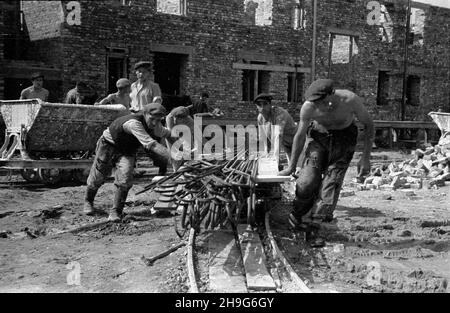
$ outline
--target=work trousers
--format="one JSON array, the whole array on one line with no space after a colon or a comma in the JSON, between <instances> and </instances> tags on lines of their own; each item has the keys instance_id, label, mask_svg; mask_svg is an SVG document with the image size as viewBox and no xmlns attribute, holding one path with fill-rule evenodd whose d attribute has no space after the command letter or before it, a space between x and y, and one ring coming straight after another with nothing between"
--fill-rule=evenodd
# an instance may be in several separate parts
<instances>
[{"instance_id":1,"label":"work trousers","mask_svg":"<svg viewBox=\"0 0 450 313\"><path fill-rule=\"evenodd\" d=\"M296 197L294 201L294 206L293 215L299 220L310 211L312 218L317 219L332 218L334 210L336 206L345 175L354 154L357 138L358 130L356 125L352 124L347 128L340 130L333 130L326 132L321 132L311 124L308 129L307 134L305 157L301 169L299 177L296 182Z\"/></svg>"},{"instance_id":2,"label":"work trousers","mask_svg":"<svg viewBox=\"0 0 450 313\"><path fill-rule=\"evenodd\" d=\"M114 184L119 188L123 190L129 190L132 186L133 174L134 166L135 168L136 155L124 155L117 150L113 144L107 142L102 135L97 142L95 158L88 177L87 182L88 187L96 190L102 186L107 178L111 175L113 168L115 168L115 179Z\"/></svg>"}]
</instances>

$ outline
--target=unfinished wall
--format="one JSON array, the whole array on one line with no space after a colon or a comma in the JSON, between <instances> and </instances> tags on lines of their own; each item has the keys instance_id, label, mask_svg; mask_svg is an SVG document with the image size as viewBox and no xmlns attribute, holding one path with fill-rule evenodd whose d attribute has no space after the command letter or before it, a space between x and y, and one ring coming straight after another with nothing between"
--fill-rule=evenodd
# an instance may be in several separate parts
<instances>
[{"instance_id":1,"label":"unfinished wall","mask_svg":"<svg viewBox=\"0 0 450 313\"><path fill-rule=\"evenodd\" d=\"M181 1L135 0L122 6L121 1L92 1L80 0L80 23L62 22L59 37L32 41L35 56L51 66L62 67L63 90L67 91L79 80L83 80L94 86L100 95L106 93L106 63L109 47L125 48L130 79L134 81L133 64L139 60L153 61L154 52L182 53L188 56L182 71L182 91L196 99L204 89L209 91L214 102L232 116L241 117L254 117L253 104L242 101L242 69L233 68L234 63L262 62L269 65L311 67L312 1L302 1L305 22L300 29L294 29L295 10L301 2L293 0L187 0L185 16L181 12ZM367 8L368 0L318 0L316 64L317 68L316 78L331 76L337 81L339 87L349 88L364 98L371 113L378 119L399 119L402 85L401 74L402 70L405 12L405 0L394 1L390 0L380 1L381 14L377 23L369 25L368 14L372 11ZM407 107L407 119L427 119L426 113L441 107L449 109L450 89L449 67L450 25L450 10L436 7L423 6L413 10L414 15L412 31L415 35L409 48L408 75L420 76L419 106ZM295 103L287 104L288 81L286 72L271 72L269 90L276 93L275 99L297 116L299 108ZM384 83L389 88L383 105L377 105L378 75L381 70L389 77ZM329 74L329 49L330 33L348 37L338 37L331 55L333 60ZM310 75L305 73L302 95L310 82ZM66 18L68 1L60 1ZM352 54L348 53L349 38L353 38Z\"/></svg>"},{"instance_id":2,"label":"unfinished wall","mask_svg":"<svg viewBox=\"0 0 450 313\"><path fill-rule=\"evenodd\" d=\"M306 35L306 31L292 29L292 20L293 1L258 1L265 13L261 13L266 21L271 20L271 26L250 25L245 22L246 16L244 1L213 0L187 1L187 16L162 13L157 1L132 1L131 6L113 6L107 1L81 1L81 25L70 26L65 23L62 30L64 67L63 72L64 89L69 90L77 79L84 80L96 87L100 94L105 93L105 60L107 53L105 46L125 47L129 49L129 69L137 61L142 59L153 61L152 51L172 47L177 54L182 47L186 47L188 60L182 72L183 90L196 99L202 90L208 90L215 105L238 117L242 114L253 116L253 104L246 103L242 103L242 92L241 88L242 72L232 67L234 62L242 62L241 51L249 51L254 54L263 54L272 58L270 64L289 65L292 60L299 60L307 66L309 62L311 41ZM285 101L287 94L287 73L282 73L283 80L270 80L270 88L280 94L279 99ZM130 70L129 75L132 80L136 79L134 73ZM110 22L113 17L115 24Z\"/></svg>"}]
</instances>

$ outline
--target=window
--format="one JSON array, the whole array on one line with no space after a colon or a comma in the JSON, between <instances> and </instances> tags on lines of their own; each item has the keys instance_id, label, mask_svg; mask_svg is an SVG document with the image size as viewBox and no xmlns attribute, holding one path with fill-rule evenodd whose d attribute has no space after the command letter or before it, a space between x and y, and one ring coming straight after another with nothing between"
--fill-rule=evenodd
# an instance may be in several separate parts
<instances>
[{"instance_id":1,"label":"window","mask_svg":"<svg viewBox=\"0 0 450 313\"><path fill-rule=\"evenodd\" d=\"M347 64L351 62L353 56L357 55L358 53L357 37L345 35L334 34L330 34L330 40L331 62L333 64Z\"/></svg>"},{"instance_id":2,"label":"window","mask_svg":"<svg viewBox=\"0 0 450 313\"><path fill-rule=\"evenodd\" d=\"M415 106L419 106L420 104L420 77L414 75L410 75L407 77L406 96L406 100L408 105Z\"/></svg>"},{"instance_id":3,"label":"window","mask_svg":"<svg viewBox=\"0 0 450 313\"><path fill-rule=\"evenodd\" d=\"M128 77L127 72L128 74L127 65L127 57L128 51L126 49L118 48L108 48L107 59L106 84L106 89L108 94L113 93L117 91L116 85L117 79L124 78Z\"/></svg>"},{"instance_id":4,"label":"window","mask_svg":"<svg viewBox=\"0 0 450 313\"><path fill-rule=\"evenodd\" d=\"M179 15L186 16L187 12L187 0L157 0L157 12L168 14Z\"/></svg>"},{"instance_id":5,"label":"window","mask_svg":"<svg viewBox=\"0 0 450 313\"><path fill-rule=\"evenodd\" d=\"M302 96L304 77L303 73L288 73L288 80L287 101L290 102L302 102Z\"/></svg>"},{"instance_id":6,"label":"window","mask_svg":"<svg viewBox=\"0 0 450 313\"><path fill-rule=\"evenodd\" d=\"M251 25L264 26L272 25L272 16L273 0L244 0L245 13L247 20Z\"/></svg>"},{"instance_id":7,"label":"window","mask_svg":"<svg viewBox=\"0 0 450 313\"><path fill-rule=\"evenodd\" d=\"M261 93L269 92L270 82L270 72L261 70L243 70L242 85L242 101L253 101L256 96ZM265 62L250 62L250 64L268 64Z\"/></svg>"},{"instance_id":8,"label":"window","mask_svg":"<svg viewBox=\"0 0 450 313\"><path fill-rule=\"evenodd\" d=\"M423 45L424 31L425 18L426 16L424 10L416 8L411 8L410 30L410 38L409 43L415 45Z\"/></svg>"},{"instance_id":9,"label":"window","mask_svg":"<svg viewBox=\"0 0 450 313\"><path fill-rule=\"evenodd\" d=\"M301 29L305 29L306 27L306 21L305 0L296 0L296 2L294 6L293 17L293 28L296 30Z\"/></svg>"},{"instance_id":10,"label":"window","mask_svg":"<svg viewBox=\"0 0 450 313\"><path fill-rule=\"evenodd\" d=\"M387 71L379 71L378 77L377 98L377 105L382 106L386 105L388 104L389 90L389 76Z\"/></svg>"}]
</instances>

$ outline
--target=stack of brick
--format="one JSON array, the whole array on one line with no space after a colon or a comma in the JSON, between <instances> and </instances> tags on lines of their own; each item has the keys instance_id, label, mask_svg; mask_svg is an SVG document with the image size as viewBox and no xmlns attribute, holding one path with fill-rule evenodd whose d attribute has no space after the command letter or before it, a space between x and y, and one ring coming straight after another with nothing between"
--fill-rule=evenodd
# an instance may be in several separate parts
<instances>
[{"instance_id":1,"label":"stack of brick","mask_svg":"<svg viewBox=\"0 0 450 313\"><path fill-rule=\"evenodd\" d=\"M425 188L435 188L444 186L446 181L450 181L450 145L435 145L437 146L425 148L425 151L418 149L414 152L415 158L408 161L404 161L399 163L395 162L375 168L372 172L370 176L365 179L364 183L358 185L358 189L363 190L379 189L384 190L392 190L404 188L412 188L416 189Z\"/></svg>"}]
</instances>

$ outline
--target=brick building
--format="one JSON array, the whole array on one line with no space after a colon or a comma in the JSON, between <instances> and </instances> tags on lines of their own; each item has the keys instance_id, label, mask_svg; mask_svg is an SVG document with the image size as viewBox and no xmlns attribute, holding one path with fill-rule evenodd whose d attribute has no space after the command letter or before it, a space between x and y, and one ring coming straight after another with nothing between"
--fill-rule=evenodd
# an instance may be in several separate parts
<instances>
[{"instance_id":1,"label":"brick building","mask_svg":"<svg viewBox=\"0 0 450 313\"><path fill-rule=\"evenodd\" d=\"M133 64L140 59L152 61L154 78L160 85L164 94L198 96L202 90L208 90L213 101L231 116L253 118L257 115L253 106L250 102L258 92L273 92L281 105L297 115L304 91L311 81L313 71L316 78L331 76L342 87L349 88L365 98L370 111L379 119L399 119L402 90L403 52L406 18L406 1L398 0L369 1L365 0L317 0L315 63L312 52L314 27L313 0L112 0L104 1L0 1L0 27L3 38L0 42L0 99L17 99L21 89L29 84L27 78L32 71L39 70L46 75L45 87L51 91L50 101L57 102L62 100L64 94L79 80L84 80L95 88L102 95L115 91L115 80L120 77L128 77L134 81ZM424 120L427 112L440 108L450 111L450 10L413 2L407 78L407 119Z\"/></svg>"}]
</instances>

